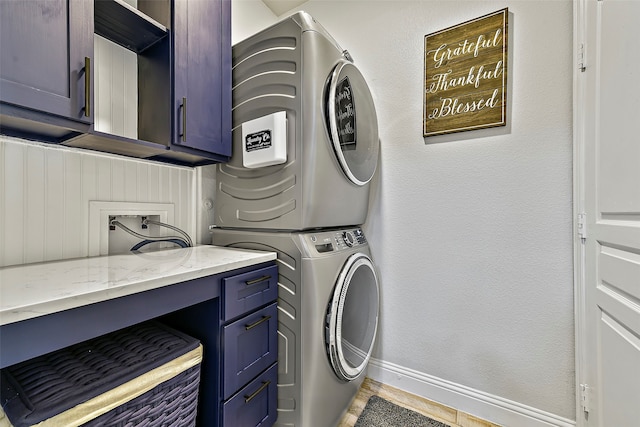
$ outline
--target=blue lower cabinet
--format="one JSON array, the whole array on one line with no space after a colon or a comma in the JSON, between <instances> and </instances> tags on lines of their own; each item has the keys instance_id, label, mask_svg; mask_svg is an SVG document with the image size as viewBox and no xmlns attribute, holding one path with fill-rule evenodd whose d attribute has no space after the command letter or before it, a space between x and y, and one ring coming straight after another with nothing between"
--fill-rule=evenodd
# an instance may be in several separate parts
<instances>
[{"instance_id":1,"label":"blue lower cabinet","mask_svg":"<svg viewBox=\"0 0 640 427\"><path fill-rule=\"evenodd\" d=\"M270 427L275 423L277 416L277 363L274 363L272 366L248 384L224 403L222 409L222 426L245 427Z\"/></svg>"},{"instance_id":2,"label":"blue lower cabinet","mask_svg":"<svg viewBox=\"0 0 640 427\"><path fill-rule=\"evenodd\" d=\"M272 265L222 279L221 330L221 391L220 421L222 427L270 427L276 422L277 412L278 307L277 303L278 273L276 265Z\"/></svg>"},{"instance_id":3,"label":"blue lower cabinet","mask_svg":"<svg viewBox=\"0 0 640 427\"><path fill-rule=\"evenodd\" d=\"M263 371L277 361L277 303L272 303L271 305L256 311L224 327L223 332L223 399L227 399Z\"/></svg>"}]
</instances>

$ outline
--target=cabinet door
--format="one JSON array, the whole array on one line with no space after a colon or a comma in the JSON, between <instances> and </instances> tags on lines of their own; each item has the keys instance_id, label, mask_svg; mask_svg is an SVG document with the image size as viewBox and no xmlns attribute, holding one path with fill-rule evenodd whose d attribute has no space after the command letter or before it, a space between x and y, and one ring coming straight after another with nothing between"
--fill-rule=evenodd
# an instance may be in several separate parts
<instances>
[{"instance_id":1,"label":"cabinet door","mask_svg":"<svg viewBox=\"0 0 640 427\"><path fill-rule=\"evenodd\" d=\"M277 364L274 364L222 405L222 427L267 427L273 425L277 417Z\"/></svg>"},{"instance_id":2,"label":"cabinet door","mask_svg":"<svg viewBox=\"0 0 640 427\"><path fill-rule=\"evenodd\" d=\"M174 45L174 130L173 143L224 156L231 156L231 71L230 0L189 1L185 0L174 0L174 25L173 29Z\"/></svg>"},{"instance_id":3,"label":"cabinet door","mask_svg":"<svg viewBox=\"0 0 640 427\"><path fill-rule=\"evenodd\" d=\"M275 303L224 327L223 332L222 360L223 364L223 399L227 399L262 371L277 361L277 305Z\"/></svg>"},{"instance_id":4,"label":"cabinet door","mask_svg":"<svg viewBox=\"0 0 640 427\"><path fill-rule=\"evenodd\" d=\"M28 1L0 1L0 50L2 57L0 64L0 96L2 103L43 112L86 123L92 123L92 108L86 111L85 106L91 106L91 90L85 95L85 84L90 83L91 72L85 77L85 58L93 59L93 1L77 0L30 0Z\"/></svg>"}]
</instances>

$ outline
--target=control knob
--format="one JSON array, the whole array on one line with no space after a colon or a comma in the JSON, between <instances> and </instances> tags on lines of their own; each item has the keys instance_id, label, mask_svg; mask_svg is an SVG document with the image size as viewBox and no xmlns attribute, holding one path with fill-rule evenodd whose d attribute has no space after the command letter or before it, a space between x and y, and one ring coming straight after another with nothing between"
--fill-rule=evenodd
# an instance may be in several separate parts
<instances>
[{"instance_id":1,"label":"control knob","mask_svg":"<svg viewBox=\"0 0 640 427\"><path fill-rule=\"evenodd\" d=\"M345 231L342 236L345 243L348 247L352 247L353 245L357 243L356 237L352 231Z\"/></svg>"}]
</instances>

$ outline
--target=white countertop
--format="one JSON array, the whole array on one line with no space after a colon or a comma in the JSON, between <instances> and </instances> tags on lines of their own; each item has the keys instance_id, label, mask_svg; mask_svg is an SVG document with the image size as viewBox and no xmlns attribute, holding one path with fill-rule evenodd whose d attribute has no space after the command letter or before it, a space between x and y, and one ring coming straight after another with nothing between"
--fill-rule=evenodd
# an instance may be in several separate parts
<instances>
[{"instance_id":1,"label":"white countertop","mask_svg":"<svg viewBox=\"0 0 640 427\"><path fill-rule=\"evenodd\" d=\"M199 246L191 248L162 250L162 251L65 260L0 268L0 326L11 323L140 292L249 266L277 259L275 253L213 246Z\"/></svg>"}]
</instances>

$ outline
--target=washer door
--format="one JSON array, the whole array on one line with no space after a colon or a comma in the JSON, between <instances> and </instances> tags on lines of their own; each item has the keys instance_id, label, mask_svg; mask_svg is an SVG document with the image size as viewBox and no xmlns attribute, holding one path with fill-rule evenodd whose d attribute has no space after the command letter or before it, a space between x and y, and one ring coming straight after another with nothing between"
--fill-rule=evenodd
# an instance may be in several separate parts
<instances>
[{"instance_id":1,"label":"washer door","mask_svg":"<svg viewBox=\"0 0 640 427\"><path fill-rule=\"evenodd\" d=\"M328 355L333 369L339 379L347 381L354 380L363 372L370 358L377 330L379 303L379 292L378 279L370 258L362 253L356 253L348 258L339 276L334 290L332 299L329 303L326 319L326 332L325 336Z\"/></svg>"},{"instance_id":2,"label":"washer door","mask_svg":"<svg viewBox=\"0 0 640 427\"><path fill-rule=\"evenodd\" d=\"M345 60L340 60L334 69L329 79L325 110L329 134L339 163L346 176L356 185L361 186L369 182L376 171L379 148L378 129L377 118L374 103L369 89L364 78L355 65Z\"/></svg>"}]
</instances>

